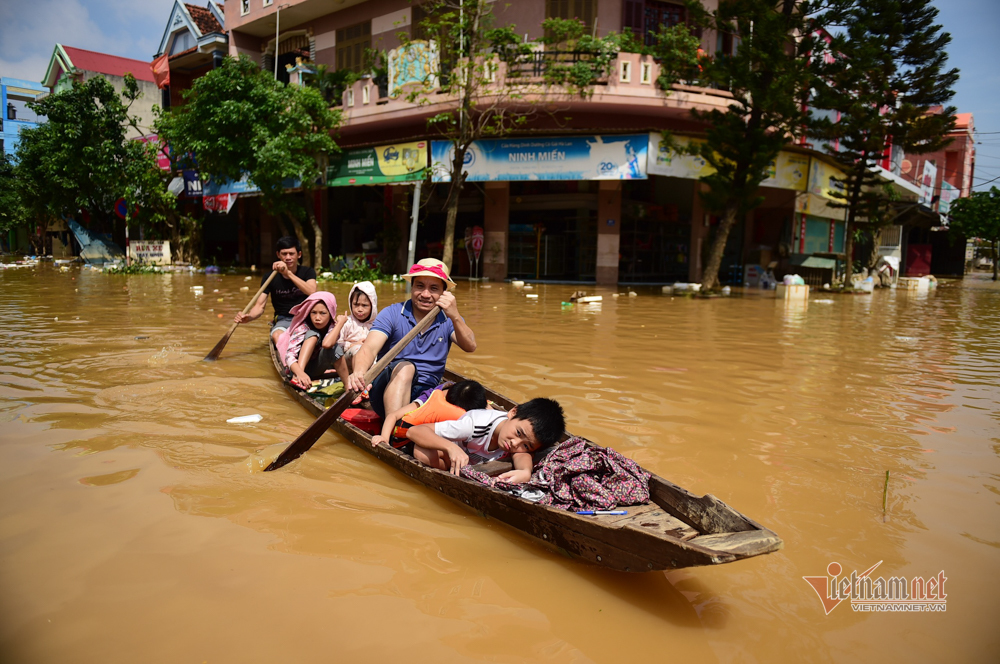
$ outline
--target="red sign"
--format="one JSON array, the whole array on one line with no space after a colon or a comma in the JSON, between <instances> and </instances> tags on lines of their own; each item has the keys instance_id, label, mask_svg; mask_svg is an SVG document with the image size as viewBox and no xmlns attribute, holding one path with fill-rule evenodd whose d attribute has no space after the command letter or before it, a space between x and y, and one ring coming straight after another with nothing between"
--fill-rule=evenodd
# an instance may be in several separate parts
<instances>
[{"instance_id":1,"label":"red sign","mask_svg":"<svg viewBox=\"0 0 1000 664\"><path fill-rule=\"evenodd\" d=\"M133 139L145 143L155 143L157 150L157 164L160 169L166 171L171 171L171 162L168 154L169 150L161 143L158 134L151 134L149 135L140 137Z\"/></svg>"},{"instance_id":2,"label":"red sign","mask_svg":"<svg viewBox=\"0 0 1000 664\"><path fill-rule=\"evenodd\" d=\"M126 219L127 213L127 209L124 197L116 200L114 208L114 213L122 220ZM138 207L137 205L133 211L133 217L136 217L138 214Z\"/></svg>"},{"instance_id":3,"label":"red sign","mask_svg":"<svg viewBox=\"0 0 1000 664\"><path fill-rule=\"evenodd\" d=\"M203 196L203 209L210 212L216 212L224 214L228 214L235 203L238 194L234 193L221 194L209 196Z\"/></svg>"},{"instance_id":4,"label":"red sign","mask_svg":"<svg viewBox=\"0 0 1000 664\"><path fill-rule=\"evenodd\" d=\"M474 252L475 259L478 261L480 257L484 242L484 233L482 228L478 226L472 227L472 229L469 241Z\"/></svg>"}]
</instances>

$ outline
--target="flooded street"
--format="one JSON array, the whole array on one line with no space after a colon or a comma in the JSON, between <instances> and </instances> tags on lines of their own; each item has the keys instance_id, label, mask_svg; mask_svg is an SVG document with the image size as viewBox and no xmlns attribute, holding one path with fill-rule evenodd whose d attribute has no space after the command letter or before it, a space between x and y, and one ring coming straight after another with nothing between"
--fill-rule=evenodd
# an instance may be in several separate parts
<instances>
[{"instance_id":1,"label":"flooded street","mask_svg":"<svg viewBox=\"0 0 1000 664\"><path fill-rule=\"evenodd\" d=\"M478 337L474 356L453 347L448 366L518 400L549 395L563 403L570 430L619 451L695 494L711 493L785 539L780 552L727 565L631 575L601 570L561 556L493 520L486 520L386 467L331 432L297 462L277 472L250 474L245 463L250 453L296 437L313 420L277 381L267 353L263 320L237 330L218 363L201 362L248 300L260 276L187 274L119 276L49 266L0 271L3 346L0 379L0 660L12 662L456 662L723 661L998 661L1000 652L1000 287L978 276L944 283L931 293L878 292L870 296L814 296L808 303L789 304L761 295L711 300L672 298L651 289L614 299L608 289L601 304L562 308L575 286L535 286L533 300L504 283L458 285L458 306ZM828 615L804 576L823 576L833 561L859 574L882 560L874 576L946 577L947 612L861 613L845 601ZM380 305L404 299L403 286L381 285ZM226 424L229 417L261 413L259 424ZM350 285L322 284L343 305Z\"/></svg>"}]
</instances>

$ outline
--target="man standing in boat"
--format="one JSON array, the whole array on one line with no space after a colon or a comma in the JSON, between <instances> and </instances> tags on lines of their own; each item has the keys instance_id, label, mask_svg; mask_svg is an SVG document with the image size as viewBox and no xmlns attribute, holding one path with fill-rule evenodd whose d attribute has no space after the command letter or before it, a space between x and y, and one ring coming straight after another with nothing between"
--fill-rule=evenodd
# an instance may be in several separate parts
<instances>
[{"instance_id":1,"label":"man standing in boat","mask_svg":"<svg viewBox=\"0 0 1000 664\"><path fill-rule=\"evenodd\" d=\"M475 334L459 314L456 298L449 290L455 286L444 263L435 259L423 259L414 265L403 278L410 282L411 292L409 301L389 305L380 311L365 342L355 356L353 373L348 377L347 388L360 393L368 388L370 401L375 412L382 417L410 402L423 391L438 384L443 373L451 343L455 343L463 350L470 353L476 350ZM389 366L366 387L364 375L383 351L391 348L421 321L436 305L441 308L434 322L403 349Z\"/></svg>"}]
</instances>

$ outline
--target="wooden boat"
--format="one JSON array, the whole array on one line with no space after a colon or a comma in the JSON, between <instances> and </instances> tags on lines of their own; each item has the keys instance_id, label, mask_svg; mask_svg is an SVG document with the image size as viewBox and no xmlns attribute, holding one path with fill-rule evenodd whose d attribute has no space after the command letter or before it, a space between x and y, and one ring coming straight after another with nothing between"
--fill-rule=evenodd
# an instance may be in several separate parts
<instances>
[{"instance_id":1,"label":"wooden boat","mask_svg":"<svg viewBox=\"0 0 1000 664\"><path fill-rule=\"evenodd\" d=\"M490 518L496 519L569 556L597 565L627 572L641 572L727 563L775 551L782 547L782 540L773 532L741 514L710 494L698 497L652 473L649 482L650 501L645 504L626 507L628 515L581 516L572 512L540 505L486 485L425 466L403 452L386 446L373 447L370 442L372 436L341 418L331 427L353 444L416 481ZM324 409L324 403L285 381L273 344L269 344L276 371L294 397L317 417ZM493 476L512 469L511 463L490 462L475 467ZM487 396L494 406L507 410L517 404L486 387ZM443 380L458 381L465 377L447 370Z\"/></svg>"}]
</instances>

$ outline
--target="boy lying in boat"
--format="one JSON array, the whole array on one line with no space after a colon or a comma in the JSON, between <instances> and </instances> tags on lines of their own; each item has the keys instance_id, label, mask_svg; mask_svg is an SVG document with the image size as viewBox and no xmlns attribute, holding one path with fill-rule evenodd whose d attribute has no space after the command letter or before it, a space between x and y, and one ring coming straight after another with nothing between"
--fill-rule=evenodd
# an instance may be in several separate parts
<instances>
[{"instance_id":1,"label":"boy lying in boat","mask_svg":"<svg viewBox=\"0 0 1000 664\"><path fill-rule=\"evenodd\" d=\"M457 420L471 410L480 410L488 408L485 389L478 381L465 380L455 383L444 383L421 393L414 401L393 412L387 413L380 435L373 436L371 441L372 447L382 443L387 443L412 455L412 445L407 435L410 428L422 424L430 424L450 420Z\"/></svg>"},{"instance_id":2,"label":"boy lying in boat","mask_svg":"<svg viewBox=\"0 0 1000 664\"><path fill-rule=\"evenodd\" d=\"M523 483L530 479L533 466L533 452L557 442L565 430L565 422L562 408L555 400L544 398L535 398L506 412L490 410L471 410L456 420L415 426L408 431L408 437L414 444L413 457L428 465L458 475L463 466L507 458L511 460L514 470L501 474L498 479L513 483Z\"/></svg>"}]
</instances>

